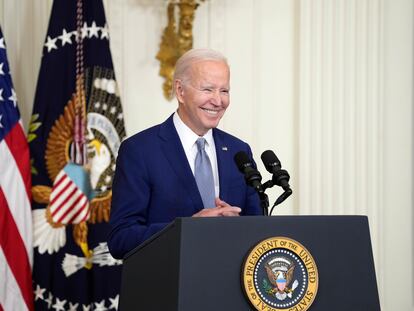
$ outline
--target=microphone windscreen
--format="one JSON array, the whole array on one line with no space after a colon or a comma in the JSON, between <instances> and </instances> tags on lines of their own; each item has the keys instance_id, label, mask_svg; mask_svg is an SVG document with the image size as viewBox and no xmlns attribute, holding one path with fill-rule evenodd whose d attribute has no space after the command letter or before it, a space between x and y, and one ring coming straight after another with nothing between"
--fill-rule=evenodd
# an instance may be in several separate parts
<instances>
[{"instance_id":1,"label":"microphone windscreen","mask_svg":"<svg viewBox=\"0 0 414 311\"><path fill-rule=\"evenodd\" d=\"M272 167L281 167L281 164L279 160L273 151L269 150L267 150L262 153L261 158L264 164L266 169L270 172L272 171Z\"/></svg>"},{"instance_id":2,"label":"microphone windscreen","mask_svg":"<svg viewBox=\"0 0 414 311\"><path fill-rule=\"evenodd\" d=\"M251 161L249 157L245 152L241 151L239 151L239 152L235 154L234 159L235 162L240 171L244 172L243 171L247 164L247 166L251 166Z\"/></svg>"}]
</instances>

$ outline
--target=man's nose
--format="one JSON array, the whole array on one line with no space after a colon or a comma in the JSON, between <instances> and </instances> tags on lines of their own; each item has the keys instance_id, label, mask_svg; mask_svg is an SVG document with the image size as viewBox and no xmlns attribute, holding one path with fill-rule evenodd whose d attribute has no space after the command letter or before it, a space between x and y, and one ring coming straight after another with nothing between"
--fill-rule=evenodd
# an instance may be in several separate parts
<instances>
[{"instance_id":1,"label":"man's nose","mask_svg":"<svg viewBox=\"0 0 414 311\"><path fill-rule=\"evenodd\" d=\"M223 100L222 96L223 96L220 91L221 90L215 89L217 90L214 90L213 94L214 102L215 104L220 105L222 104Z\"/></svg>"}]
</instances>

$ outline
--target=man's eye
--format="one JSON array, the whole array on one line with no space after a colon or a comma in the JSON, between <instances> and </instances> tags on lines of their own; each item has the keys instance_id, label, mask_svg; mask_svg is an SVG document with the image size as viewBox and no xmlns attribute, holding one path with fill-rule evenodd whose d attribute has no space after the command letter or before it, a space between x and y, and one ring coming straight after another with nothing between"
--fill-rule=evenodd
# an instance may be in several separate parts
<instances>
[{"instance_id":1,"label":"man's eye","mask_svg":"<svg viewBox=\"0 0 414 311\"><path fill-rule=\"evenodd\" d=\"M225 90L221 90L221 93L226 95L229 94L229 90L223 89Z\"/></svg>"},{"instance_id":2,"label":"man's eye","mask_svg":"<svg viewBox=\"0 0 414 311\"><path fill-rule=\"evenodd\" d=\"M210 93L212 92L212 89L210 88L203 88L203 90L202 88L203 92Z\"/></svg>"}]
</instances>

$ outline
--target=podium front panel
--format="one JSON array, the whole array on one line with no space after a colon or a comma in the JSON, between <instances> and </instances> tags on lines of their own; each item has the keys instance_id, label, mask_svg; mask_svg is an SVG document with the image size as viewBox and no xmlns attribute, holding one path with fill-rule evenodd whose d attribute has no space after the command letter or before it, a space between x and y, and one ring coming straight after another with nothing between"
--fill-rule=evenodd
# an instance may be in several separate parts
<instances>
[{"instance_id":1,"label":"podium front panel","mask_svg":"<svg viewBox=\"0 0 414 311\"><path fill-rule=\"evenodd\" d=\"M170 235L168 248L164 243L150 243L142 248L157 248L157 254L171 263L164 262L166 269L176 269L164 273L171 273L174 277L165 276L159 285L177 294L177 301L170 296L171 304L166 310L194 311L231 310L254 310L245 296L241 283L241 271L243 263L251 248L267 238L280 236L292 239L300 243L312 254L319 272L319 285L317 295L309 310L332 310L375 311L380 310L367 217L361 216L279 216L265 217L257 216L253 217L188 218L177 219L172 230L168 230L164 235ZM148 290L140 300L140 292L136 296L137 302L136 306L140 306L138 300L156 301L162 299L162 294ZM160 260L151 258L146 261L148 265L141 273L152 271L152 277L161 278L150 264ZM149 304L142 310L161 310L156 308L148 309ZM147 257L139 254L142 249L132 256ZM179 252L176 257L175 252Z\"/></svg>"}]
</instances>

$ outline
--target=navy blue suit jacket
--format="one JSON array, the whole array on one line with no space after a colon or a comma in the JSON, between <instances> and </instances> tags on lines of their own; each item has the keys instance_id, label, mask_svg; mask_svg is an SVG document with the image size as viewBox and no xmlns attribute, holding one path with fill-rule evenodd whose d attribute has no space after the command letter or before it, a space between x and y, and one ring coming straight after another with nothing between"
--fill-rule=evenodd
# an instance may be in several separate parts
<instances>
[{"instance_id":1,"label":"navy blue suit jacket","mask_svg":"<svg viewBox=\"0 0 414 311\"><path fill-rule=\"evenodd\" d=\"M203 208L202 200L195 180L171 116L163 123L143 131L129 138L122 143L118 153L117 164L113 185L113 194L110 220L111 230L108 242L110 252L116 258L121 258L128 252L172 221L177 217L191 216ZM239 151L244 151L251 157L250 147L242 141L218 129L213 129L213 136L215 142L219 174L220 192L219 197L232 206L239 206L242 210L241 215L262 215L259 198L252 188L246 185L243 175L239 172L233 159L234 155Z\"/></svg>"}]
</instances>

